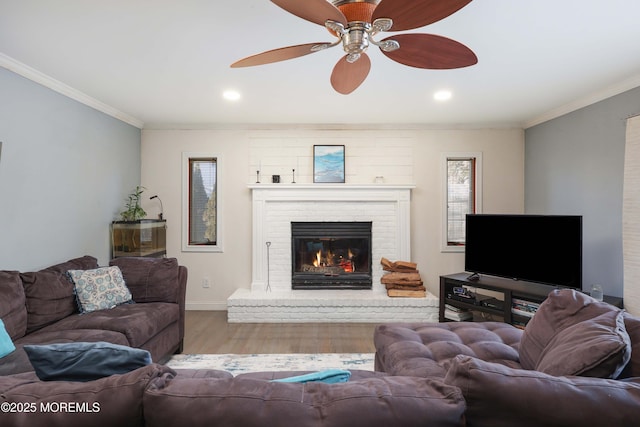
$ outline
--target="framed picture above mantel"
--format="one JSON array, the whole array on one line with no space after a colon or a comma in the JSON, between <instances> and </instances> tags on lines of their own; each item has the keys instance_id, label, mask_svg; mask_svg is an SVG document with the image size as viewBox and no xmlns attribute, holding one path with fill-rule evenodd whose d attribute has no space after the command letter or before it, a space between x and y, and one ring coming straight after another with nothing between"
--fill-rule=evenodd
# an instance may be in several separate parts
<instances>
[{"instance_id":1,"label":"framed picture above mantel","mask_svg":"<svg viewBox=\"0 0 640 427\"><path fill-rule=\"evenodd\" d=\"M314 183L345 183L345 145L314 145L313 148Z\"/></svg>"}]
</instances>

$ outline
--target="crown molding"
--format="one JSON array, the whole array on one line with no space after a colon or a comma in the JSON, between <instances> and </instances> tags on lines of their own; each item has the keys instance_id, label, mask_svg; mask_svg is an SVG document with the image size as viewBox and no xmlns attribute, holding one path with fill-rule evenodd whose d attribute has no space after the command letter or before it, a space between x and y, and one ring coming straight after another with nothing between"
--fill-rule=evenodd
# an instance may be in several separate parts
<instances>
[{"instance_id":1,"label":"crown molding","mask_svg":"<svg viewBox=\"0 0 640 427\"><path fill-rule=\"evenodd\" d=\"M601 90L549 111L524 123L522 128L526 129L575 111L635 88L640 87L640 75L636 75L619 83L609 86Z\"/></svg>"},{"instance_id":2,"label":"crown molding","mask_svg":"<svg viewBox=\"0 0 640 427\"><path fill-rule=\"evenodd\" d=\"M140 129L144 128L144 122L128 114L122 112L65 84L0 52L0 66L21 76L52 90L78 102L110 116Z\"/></svg>"}]
</instances>

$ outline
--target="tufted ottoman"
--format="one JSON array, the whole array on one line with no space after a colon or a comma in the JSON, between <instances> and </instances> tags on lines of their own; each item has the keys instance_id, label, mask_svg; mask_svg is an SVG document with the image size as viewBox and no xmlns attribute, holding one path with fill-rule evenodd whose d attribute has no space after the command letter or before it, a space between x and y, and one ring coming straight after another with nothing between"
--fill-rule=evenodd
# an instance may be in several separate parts
<instances>
[{"instance_id":1,"label":"tufted ottoman","mask_svg":"<svg viewBox=\"0 0 640 427\"><path fill-rule=\"evenodd\" d=\"M377 327L374 333L374 344L376 349L375 370L385 372L391 375L414 376L426 378L443 378L446 374L453 358L458 355L472 356L485 361L498 363L513 368L521 368L519 361L519 345L523 331L508 324L500 322L450 322L446 323L400 323L384 324Z\"/></svg>"}]
</instances>

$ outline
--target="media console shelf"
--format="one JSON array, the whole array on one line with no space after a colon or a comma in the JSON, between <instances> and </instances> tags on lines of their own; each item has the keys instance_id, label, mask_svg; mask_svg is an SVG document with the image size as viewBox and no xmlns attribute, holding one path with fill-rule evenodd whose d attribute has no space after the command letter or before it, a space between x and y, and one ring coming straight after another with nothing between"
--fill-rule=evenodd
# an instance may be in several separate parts
<instances>
[{"instance_id":1,"label":"media console shelf","mask_svg":"<svg viewBox=\"0 0 640 427\"><path fill-rule=\"evenodd\" d=\"M445 304L455 309L467 310L478 314L475 318L487 315L493 319L524 328L535 311L527 312L527 306L535 307L545 300L549 293L557 287L542 284L490 276L480 276L478 280L469 280L470 273L464 273L440 276L439 322L452 321L445 316ZM466 300L462 297L456 297L454 289L462 287L473 290L477 298ZM622 309L622 298L605 296L603 300ZM518 307L525 307L519 314L512 311L514 300Z\"/></svg>"},{"instance_id":2,"label":"media console shelf","mask_svg":"<svg viewBox=\"0 0 640 427\"><path fill-rule=\"evenodd\" d=\"M452 320L445 317L445 304L458 309L468 310L473 313L480 314L480 317L489 315L489 320L501 321L523 328L531 317L512 313L512 302L517 299L520 303L540 304L555 287L535 283L495 277L491 276L480 276L478 280L469 280L470 273L459 273L440 277L440 291L439 320L443 322ZM454 288L462 287L474 290L477 298L466 301L461 297L455 298Z\"/></svg>"}]
</instances>

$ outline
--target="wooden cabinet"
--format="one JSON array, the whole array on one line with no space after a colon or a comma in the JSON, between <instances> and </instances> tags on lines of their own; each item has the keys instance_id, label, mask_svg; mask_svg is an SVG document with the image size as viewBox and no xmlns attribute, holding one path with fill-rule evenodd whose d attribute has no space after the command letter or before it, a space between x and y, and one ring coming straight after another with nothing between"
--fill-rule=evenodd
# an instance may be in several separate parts
<instances>
[{"instance_id":1,"label":"wooden cabinet","mask_svg":"<svg viewBox=\"0 0 640 427\"><path fill-rule=\"evenodd\" d=\"M125 257L161 257L166 255L166 220L140 220L136 221L114 221L111 225L112 247L112 258Z\"/></svg>"}]
</instances>

